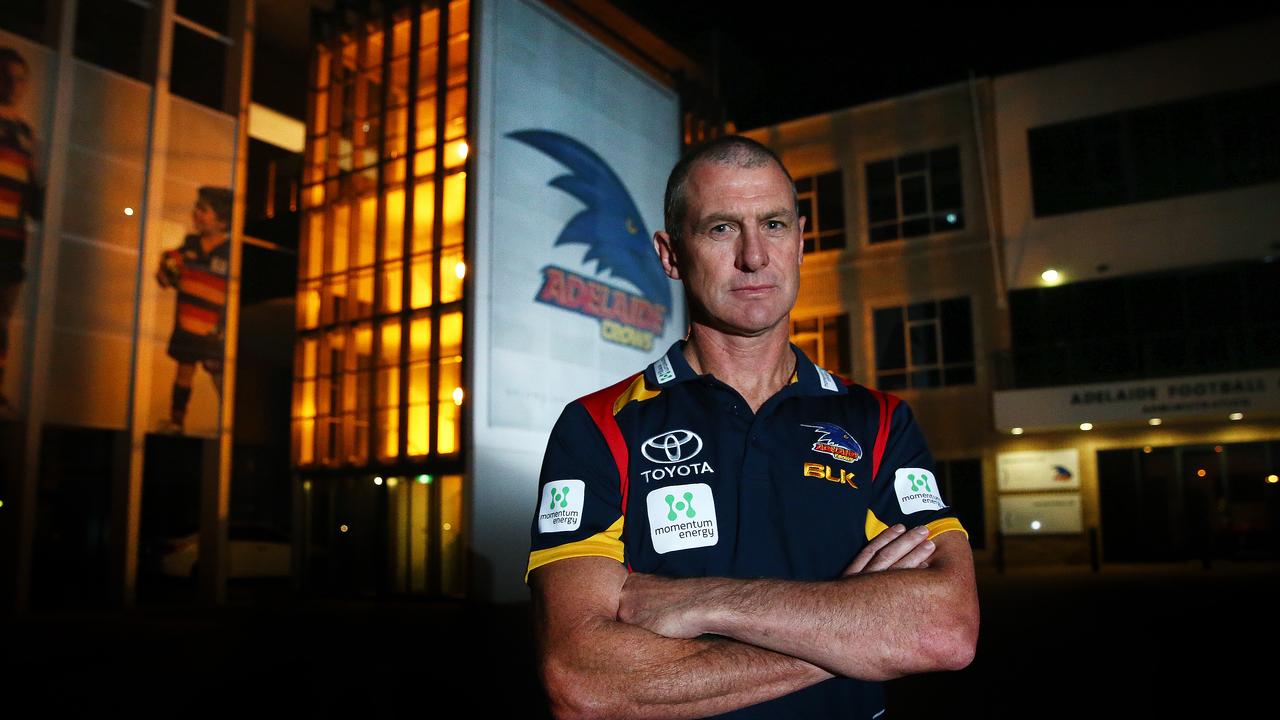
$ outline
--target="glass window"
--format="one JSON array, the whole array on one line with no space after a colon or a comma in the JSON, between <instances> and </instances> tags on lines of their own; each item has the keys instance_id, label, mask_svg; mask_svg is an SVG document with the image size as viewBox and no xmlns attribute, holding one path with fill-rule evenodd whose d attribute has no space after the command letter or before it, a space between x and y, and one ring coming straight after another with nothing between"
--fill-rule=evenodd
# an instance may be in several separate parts
<instances>
[{"instance_id":1,"label":"glass window","mask_svg":"<svg viewBox=\"0 0 1280 720\"><path fill-rule=\"evenodd\" d=\"M845 247L842 172L838 170L822 174L796 178L798 213L806 219L804 235L804 252L812 252Z\"/></svg>"},{"instance_id":2,"label":"glass window","mask_svg":"<svg viewBox=\"0 0 1280 720\"><path fill-rule=\"evenodd\" d=\"M960 229L964 227L962 184L959 147L953 146L866 164L865 169L867 221L869 242L876 243Z\"/></svg>"},{"instance_id":3,"label":"glass window","mask_svg":"<svg viewBox=\"0 0 1280 720\"><path fill-rule=\"evenodd\" d=\"M969 299L964 297L940 301L928 301L907 306L875 309L873 315L875 340L877 385L882 389L901 389L975 383L973 337Z\"/></svg>"},{"instance_id":4,"label":"glass window","mask_svg":"<svg viewBox=\"0 0 1280 720\"><path fill-rule=\"evenodd\" d=\"M791 341L799 347L812 362L847 379L852 377L850 357L851 349L849 338L849 318L847 314L831 316L792 321Z\"/></svg>"}]
</instances>

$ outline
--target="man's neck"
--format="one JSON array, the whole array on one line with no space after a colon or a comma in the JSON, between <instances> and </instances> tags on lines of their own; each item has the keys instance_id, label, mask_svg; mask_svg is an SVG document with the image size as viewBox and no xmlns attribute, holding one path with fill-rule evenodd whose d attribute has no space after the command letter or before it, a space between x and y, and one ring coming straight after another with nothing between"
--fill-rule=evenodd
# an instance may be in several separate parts
<instances>
[{"instance_id":1,"label":"man's neck","mask_svg":"<svg viewBox=\"0 0 1280 720\"><path fill-rule=\"evenodd\" d=\"M227 240L227 236L226 232L219 233L200 234L200 241L203 252L207 253Z\"/></svg>"},{"instance_id":2,"label":"man's neck","mask_svg":"<svg viewBox=\"0 0 1280 720\"><path fill-rule=\"evenodd\" d=\"M752 337L728 335L696 323L691 326L688 340L683 349L684 356L696 373L713 375L739 392L754 412L769 398L788 383L795 369L795 356L790 347L788 333L789 323L784 321L763 335Z\"/></svg>"}]
</instances>

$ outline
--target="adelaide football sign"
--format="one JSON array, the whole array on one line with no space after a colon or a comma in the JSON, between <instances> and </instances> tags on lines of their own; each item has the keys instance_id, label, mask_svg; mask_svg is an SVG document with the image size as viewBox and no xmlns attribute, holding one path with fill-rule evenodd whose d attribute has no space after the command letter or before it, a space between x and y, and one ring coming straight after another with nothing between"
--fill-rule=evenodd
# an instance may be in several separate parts
<instances>
[{"instance_id":1,"label":"adelaide football sign","mask_svg":"<svg viewBox=\"0 0 1280 720\"><path fill-rule=\"evenodd\" d=\"M567 168L570 172L552 178L547 184L574 197L586 206L566 223L554 242L555 246L578 244L586 247L582 262L595 262L595 275L621 280L634 287L639 293L554 265L544 266L536 301L597 319L603 340L648 351L653 348L655 337L661 337L671 313L671 288L651 243L651 237L632 198L619 177L600 156L584 144L564 134L546 130L520 130L507 136L536 148Z\"/></svg>"}]
</instances>

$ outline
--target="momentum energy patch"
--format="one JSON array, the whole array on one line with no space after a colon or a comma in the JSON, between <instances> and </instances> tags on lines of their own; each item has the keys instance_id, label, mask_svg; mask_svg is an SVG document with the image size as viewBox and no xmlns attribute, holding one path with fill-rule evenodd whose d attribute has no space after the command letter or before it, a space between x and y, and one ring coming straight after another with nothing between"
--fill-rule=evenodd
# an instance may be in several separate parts
<instances>
[{"instance_id":1,"label":"momentum energy patch","mask_svg":"<svg viewBox=\"0 0 1280 720\"><path fill-rule=\"evenodd\" d=\"M661 487L649 492L646 499L652 541L655 551L660 554L693 548L713 546L718 542L718 531L713 494L710 486L704 483Z\"/></svg>"},{"instance_id":2,"label":"momentum energy patch","mask_svg":"<svg viewBox=\"0 0 1280 720\"><path fill-rule=\"evenodd\" d=\"M895 474L895 490L901 510L905 514L933 510L939 510L946 507L941 498L936 479L932 472L921 468L898 468Z\"/></svg>"},{"instance_id":3,"label":"momentum energy patch","mask_svg":"<svg viewBox=\"0 0 1280 720\"><path fill-rule=\"evenodd\" d=\"M559 532L576 530L580 526L584 504L585 483L577 478L550 482L544 486L538 514L538 526L541 533Z\"/></svg>"}]
</instances>

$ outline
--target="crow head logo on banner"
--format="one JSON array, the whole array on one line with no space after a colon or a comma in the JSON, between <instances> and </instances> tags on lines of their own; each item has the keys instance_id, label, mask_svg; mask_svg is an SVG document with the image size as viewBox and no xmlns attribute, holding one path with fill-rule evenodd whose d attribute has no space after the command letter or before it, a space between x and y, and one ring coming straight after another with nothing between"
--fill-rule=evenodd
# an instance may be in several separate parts
<instances>
[{"instance_id":1,"label":"crow head logo on banner","mask_svg":"<svg viewBox=\"0 0 1280 720\"><path fill-rule=\"evenodd\" d=\"M649 351L656 336L662 336L666 320L671 316L671 288L652 246L651 237L632 198L618 176L602 158L584 144L565 135L547 130L520 130L507 135L548 155L571 172L551 179L548 184L580 200L586 207L569 220L553 244L557 245L581 244L587 247L582 263L595 262L594 276L622 279L640 291L639 295L566 268L549 265L542 267L543 281L535 300L598 319L604 340Z\"/></svg>"}]
</instances>

